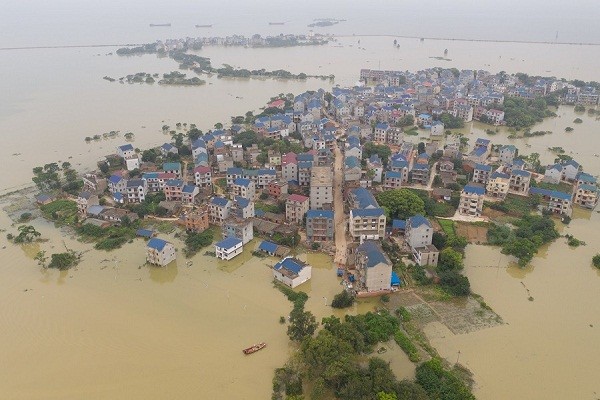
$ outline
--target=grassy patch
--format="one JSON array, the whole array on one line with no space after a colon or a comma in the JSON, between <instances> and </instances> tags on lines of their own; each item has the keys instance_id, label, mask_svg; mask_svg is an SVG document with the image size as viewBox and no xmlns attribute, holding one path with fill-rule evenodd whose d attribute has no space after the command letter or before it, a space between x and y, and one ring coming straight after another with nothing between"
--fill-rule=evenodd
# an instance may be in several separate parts
<instances>
[{"instance_id":1,"label":"grassy patch","mask_svg":"<svg viewBox=\"0 0 600 400\"><path fill-rule=\"evenodd\" d=\"M399 346L408 356L411 362L419 362L421 358L419 354L418 350L409 337L405 333L399 330L394 334L394 340Z\"/></svg>"}]
</instances>

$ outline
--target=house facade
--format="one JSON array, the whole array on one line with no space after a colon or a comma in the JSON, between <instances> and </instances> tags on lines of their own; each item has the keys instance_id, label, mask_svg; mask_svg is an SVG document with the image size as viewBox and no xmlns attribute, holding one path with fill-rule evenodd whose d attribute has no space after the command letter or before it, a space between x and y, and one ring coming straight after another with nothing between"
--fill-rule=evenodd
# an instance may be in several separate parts
<instances>
[{"instance_id":1,"label":"house facade","mask_svg":"<svg viewBox=\"0 0 600 400\"><path fill-rule=\"evenodd\" d=\"M163 267L168 265L168 264L176 259L175 249L174 245L164 240L157 238L153 238L148 241L147 246L147 250L146 261L151 264L161 266Z\"/></svg>"}]
</instances>

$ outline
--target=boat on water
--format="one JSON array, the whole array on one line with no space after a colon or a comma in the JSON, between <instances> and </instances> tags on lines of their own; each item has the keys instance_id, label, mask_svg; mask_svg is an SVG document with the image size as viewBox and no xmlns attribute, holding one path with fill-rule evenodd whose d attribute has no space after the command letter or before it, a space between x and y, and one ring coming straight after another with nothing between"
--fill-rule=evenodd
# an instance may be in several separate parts
<instances>
[{"instance_id":1,"label":"boat on water","mask_svg":"<svg viewBox=\"0 0 600 400\"><path fill-rule=\"evenodd\" d=\"M170 27L171 25L171 23L166 23L162 24L149 24L150 27Z\"/></svg>"},{"instance_id":2,"label":"boat on water","mask_svg":"<svg viewBox=\"0 0 600 400\"><path fill-rule=\"evenodd\" d=\"M262 342L261 342L245 349L243 349L243 353L247 355L254 353L266 347L266 343Z\"/></svg>"},{"instance_id":3,"label":"boat on water","mask_svg":"<svg viewBox=\"0 0 600 400\"><path fill-rule=\"evenodd\" d=\"M285 25L285 22L269 22L269 25Z\"/></svg>"},{"instance_id":4,"label":"boat on water","mask_svg":"<svg viewBox=\"0 0 600 400\"><path fill-rule=\"evenodd\" d=\"M194 26L197 28L210 28L214 25L210 24L208 24L200 25L198 24Z\"/></svg>"}]
</instances>

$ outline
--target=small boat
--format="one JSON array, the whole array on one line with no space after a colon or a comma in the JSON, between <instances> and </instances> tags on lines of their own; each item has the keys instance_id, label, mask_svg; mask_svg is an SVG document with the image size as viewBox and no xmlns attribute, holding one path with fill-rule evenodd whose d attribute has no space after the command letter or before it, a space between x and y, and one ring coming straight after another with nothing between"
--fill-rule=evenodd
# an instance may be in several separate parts
<instances>
[{"instance_id":1,"label":"small boat","mask_svg":"<svg viewBox=\"0 0 600 400\"><path fill-rule=\"evenodd\" d=\"M197 28L211 28L213 25L212 24L198 25L198 24L194 26Z\"/></svg>"},{"instance_id":2,"label":"small boat","mask_svg":"<svg viewBox=\"0 0 600 400\"><path fill-rule=\"evenodd\" d=\"M171 25L171 23L166 23L162 24L149 24L150 27L170 27Z\"/></svg>"},{"instance_id":3,"label":"small boat","mask_svg":"<svg viewBox=\"0 0 600 400\"><path fill-rule=\"evenodd\" d=\"M285 22L269 22L269 25L285 25Z\"/></svg>"},{"instance_id":4,"label":"small boat","mask_svg":"<svg viewBox=\"0 0 600 400\"><path fill-rule=\"evenodd\" d=\"M250 348L243 349L243 353L247 355L254 353L266 347L266 343L262 342L249 347Z\"/></svg>"}]
</instances>

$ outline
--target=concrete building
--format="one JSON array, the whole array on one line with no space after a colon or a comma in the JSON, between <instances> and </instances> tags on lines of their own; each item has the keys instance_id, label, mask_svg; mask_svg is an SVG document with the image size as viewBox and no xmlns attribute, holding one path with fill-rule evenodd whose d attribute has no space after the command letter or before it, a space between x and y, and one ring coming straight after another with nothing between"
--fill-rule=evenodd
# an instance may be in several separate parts
<instances>
[{"instance_id":1,"label":"concrete building","mask_svg":"<svg viewBox=\"0 0 600 400\"><path fill-rule=\"evenodd\" d=\"M513 145L505 145L500 148L499 154L499 158L502 163L508 164L512 164L518 152L517 148Z\"/></svg>"},{"instance_id":2,"label":"concrete building","mask_svg":"<svg viewBox=\"0 0 600 400\"><path fill-rule=\"evenodd\" d=\"M485 191L484 187L470 185L466 185L461 192L458 210L460 214L465 215L478 217L481 216L483 206Z\"/></svg>"},{"instance_id":3,"label":"concrete building","mask_svg":"<svg viewBox=\"0 0 600 400\"><path fill-rule=\"evenodd\" d=\"M253 239L253 224L252 219L244 219L233 216L230 216L223 222L222 233L223 238L232 237L242 240L242 244L246 244Z\"/></svg>"},{"instance_id":4,"label":"concrete building","mask_svg":"<svg viewBox=\"0 0 600 400\"><path fill-rule=\"evenodd\" d=\"M255 186L254 182L249 179L243 178L238 178L233 181L232 187L231 185L232 191L232 196L238 196L243 197L250 200L254 200L255 196Z\"/></svg>"},{"instance_id":5,"label":"concrete building","mask_svg":"<svg viewBox=\"0 0 600 400\"><path fill-rule=\"evenodd\" d=\"M520 195L527 195L530 187L531 173L527 171L523 170L513 169L510 175L509 186L509 192Z\"/></svg>"},{"instance_id":6,"label":"concrete building","mask_svg":"<svg viewBox=\"0 0 600 400\"><path fill-rule=\"evenodd\" d=\"M209 205L209 213L210 223L217 225L222 225L224 220L228 218L230 210L232 207L232 203L228 199L220 197L214 197L211 201Z\"/></svg>"},{"instance_id":7,"label":"concrete building","mask_svg":"<svg viewBox=\"0 0 600 400\"><path fill-rule=\"evenodd\" d=\"M486 193L489 197L501 199L505 199L507 194L508 194L510 181L510 175L500 172L496 171L491 174L488 182L486 186Z\"/></svg>"},{"instance_id":8,"label":"concrete building","mask_svg":"<svg viewBox=\"0 0 600 400\"><path fill-rule=\"evenodd\" d=\"M312 242L316 242L333 241L334 239L335 228L334 221L334 211L328 210L309 210L306 214L306 235L308 240Z\"/></svg>"},{"instance_id":9,"label":"concrete building","mask_svg":"<svg viewBox=\"0 0 600 400\"><path fill-rule=\"evenodd\" d=\"M362 244L357 247L355 254L356 281L359 286L359 290L364 290L371 292L390 290L391 284L392 265L389 259L382 249L379 243L373 240L365 240Z\"/></svg>"},{"instance_id":10,"label":"concrete building","mask_svg":"<svg viewBox=\"0 0 600 400\"><path fill-rule=\"evenodd\" d=\"M327 207L330 207L333 202L333 175L330 167L313 167L311 171L310 184L310 209L323 209Z\"/></svg>"},{"instance_id":11,"label":"concrete building","mask_svg":"<svg viewBox=\"0 0 600 400\"><path fill-rule=\"evenodd\" d=\"M568 193L540 188L535 187L531 187L529 193L531 195L539 195L545 203L545 209L555 214L571 217L572 213L573 195Z\"/></svg>"},{"instance_id":12,"label":"concrete building","mask_svg":"<svg viewBox=\"0 0 600 400\"><path fill-rule=\"evenodd\" d=\"M374 208L370 209L350 209L350 218L349 222L350 226L350 234L354 240L375 239L384 238L385 236L386 217L383 208Z\"/></svg>"},{"instance_id":13,"label":"concrete building","mask_svg":"<svg viewBox=\"0 0 600 400\"><path fill-rule=\"evenodd\" d=\"M310 199L308 197L297 194L293 194L288 197L286 204L286 220L291 223L302 224L304 216L309 210L309 203Z\"/></svg>"},{"instance_id":14,"label":"concrete building","mask_svg":"<svg viewBox=\"0 0 600 400\"><path fill-rule=\"evenodd\" d=\"M486 185L489 180L490 175L492 172L492 168L490 165L480 164L475 164L472 181L475 183Z\"/></svg>"},{"instance_id":15,"label":"concrete building","mask_svg":"<svg viewBox=\"0 0 600 400\"><path fill-rule=\"evenodd\" d=\"M82 216L86 216L90 207L97 205L99 205L99 199L97 195L92 193L88 191L82 191L78 196L76 200L78 212Z\"/></svg>"},{"instance_id":16,"label":"concrete building","mask_svg":"<svg viewBox=\"0 0 600 400\"><path fill-rule=\"evenodd\" d=\"M312 270L311 266L293 257L287 257L273 265L273 275L274 279L292 288L296 287L307 281L311 278Z\"/></svg>"},{"instance_id":17,"label":"concrete building","mask_svg":"<svg viewBox=\"0 0 600 400\"><path fill-rule=\"evenodd\" d=\"M200 233L209 228L209 214L208 207L205 206L199 209L187 213L183 219L184 225L186 230L188 231Z\"/></svg>"},{"instance_id":18,"label":"concrete building","mask_svg":"<svg viewBox=\"0 0 600 400\"><path fill-rule=\"evenodd\" d=\"M215 244L215 253L217 258L224 260L230 260L243 252L243 244L241 239L236 238L232 237L229 237Z\"/></svg>"},{"instance_id":19,"label":"concrete building","mask_svg":"<svg viewBox=\"0 0 600 400\"><path fill-rule=\"evenodd\" d=\"M193 169L195 183L198 187L203 188L208 188L212 187L212 172L210 167L204 166L199 166Z\"/></svg>"},{"instance_id":20,"label":"concrete building","mask_svg":"<svg viewBox=\"0 0 600 400\"><path fill-rule=\"evenodd\" d=\"M147 253L146 260L148 263L160 266L166 266L172 261L176 259L175 249L174 245L164 240L157 238L153 238L148 241L147 246Z\"/></svg>"},{"instance_id":21,"label":"concrete building","mask_svg":"<svg viewBox=\"0 0 600 400\"><path fill-rule=\"evenodd\" d=\"M432 244L433 233L433 229L429 221L421 215L418 215L411 217L406 221L405 236L406 243L410 246L414 261L421 266L428 265L436 266L439 258L439 252L436 247Z\"/></svg>"},{"instance_id":22,"label":"concrete building","mask_svg":"<svg viewBox=\"0 0 600 400\"><path fill-rule=\"evenodd\" d=\"M140 203L145 200L145 197L148 191L147 184L145 180L141 179L133 179L128 181L127 180L126 188L126 192L127 202L132 203Z\"/></svg>"}]
</instances>

